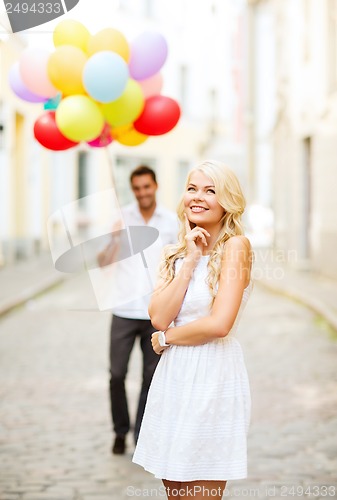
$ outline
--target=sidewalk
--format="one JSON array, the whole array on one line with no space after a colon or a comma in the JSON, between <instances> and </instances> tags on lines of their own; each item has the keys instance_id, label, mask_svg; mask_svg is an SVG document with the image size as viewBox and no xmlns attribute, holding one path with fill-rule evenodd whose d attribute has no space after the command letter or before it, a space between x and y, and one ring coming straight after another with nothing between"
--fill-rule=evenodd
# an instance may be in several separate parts
<instances>
[{"instance_id":1,"label":"sidewalk","mask_svg":"<svg viewBox=\"0 0 337 500\"><path fill-rule=\"evenodd\" d=\"M274 292L283 294L304 304L322 316L337 333L337 280L330 279L313 272L296 269L289 261L291 257L287 259L281 253L265 248L254 248L256 258L253 275L256 283ZM61 273L55 270L50 256L47 252L41 256L6 267L0 270L0 315L5 314L15 307L22 304L32 298L73 275Z\"/></svg>"},{"instance_id":2,"label":"sidewalk","mask_svg":"<svg viewBox=\"0 0 337 500\"><path fill-rule=\"evenodd\" d=\"M1 420L0 425L1 458L0 477L0 499L5 500L128 500L132 497L158 499L163 493L161 481L132 462L134 447L131 432L127 439L127 452L123 457L111 454L112 435L109 398L109 362L108 357L110 314L78 309L79 304L87 303L91 293L90 280L83 274L71 277L31 302L28 307L22 307L1 318L0 337ZM240 323L239 341L245 358L252 396L252 409L247 451L248 478L236 481L229 480L226 498L277 500L305 490L307 496L332 497L336 490L336 446L331 438L336 432L336 368L337 342L326 334L325 326L317 322L312 311L283 295L271 292L257 281ZM135 419L141 380L142 356L139 342L137 342L130 361L126 385L130 406L131 424Z\"/></svg>"},{"instance_id":3,"label":"sidewalk","mask_svg":"<svg viewBox=\"0 0 337 500\"><path fill-rule=\"evenodd\" d=\"M0 269L0 316L7 313L14 308L26 302L35 296L45 291L61 282L70 275L61 273L55 270L51 256L48 252L29 260L21 261L15 264Z\"/></svg>"},{"instance_id":4,"label":"sidewalk","mask_svg":"<svg viewBox=\"0 0 337 500\"><path fill-rule=\"evenodd\" d=\"M284 252L266 248L254 248L255 258L253 276L256 282L272 292L280 293L305 305L323 317L333 330L337 331L337 280L332 279L313 271L298 269L291 253Z\"/></svg>"}]
</instances>

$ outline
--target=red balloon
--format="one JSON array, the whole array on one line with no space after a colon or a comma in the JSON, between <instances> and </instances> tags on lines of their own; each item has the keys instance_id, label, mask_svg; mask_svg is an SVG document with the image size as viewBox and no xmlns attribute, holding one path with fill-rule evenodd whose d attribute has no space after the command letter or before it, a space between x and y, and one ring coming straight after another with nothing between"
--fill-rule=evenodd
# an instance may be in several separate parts
<instances>
[{"instance_id":1,"label":"red balloon","mask_svg":"<svg viewBox=\"0 0 337 500\"><path fill-rule=\"evenodd\" d=\"M76 146L79 142L74 142L65 137L60 131L57 126L55 119L55 111L47 111L37 119L34 125L34 135L37 140L41 145L50 150L55 151L59 151L68 149Z\"/></svg>"},{"instance_id":2,"label":"red balloon","mask_svg":"<svg viewBox=\"0 0 337 500\"><path fill-rule=\"evenodd\" d=\"M134 128L140 133L148 135L162 135L173 129L179 120L181 112L178 104L174 99L160 95L156 95L148 98L145 102L145 106L143 112L134 123Z\"/></svg>"}]
</instances>

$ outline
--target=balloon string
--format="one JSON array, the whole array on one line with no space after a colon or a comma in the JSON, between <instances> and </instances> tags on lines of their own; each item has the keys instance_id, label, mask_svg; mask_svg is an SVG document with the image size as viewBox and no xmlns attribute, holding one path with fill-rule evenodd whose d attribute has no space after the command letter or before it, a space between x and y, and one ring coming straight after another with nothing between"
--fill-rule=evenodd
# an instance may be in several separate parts
<instances>
[{"instance_id":1,"label":"balloon string","mask_svg":"<svg viewBox=\"0 0 337 500\"><path fill-rule=\"evenodd\" d=\"M107 160L110 177L111 183L112 183L112 187L115 192L115 194L117 201L119 201L118 198L118 194L117 194L115 178L114 171L114 166L111 155L109 154L108 147L104 147Z\"/></svg>"}]
</instances>

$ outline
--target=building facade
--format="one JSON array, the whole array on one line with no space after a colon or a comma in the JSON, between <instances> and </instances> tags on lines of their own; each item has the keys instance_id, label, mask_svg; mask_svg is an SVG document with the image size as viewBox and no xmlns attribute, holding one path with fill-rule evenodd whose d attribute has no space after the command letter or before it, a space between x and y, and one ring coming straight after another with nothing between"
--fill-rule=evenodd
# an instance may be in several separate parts
<instances>
[{"instance_id":1,"label":"building facade","mask_svg":"<svg viewBox=\"0 0 337 500\"><path fill-rule=\"evenodd\" d=\"M126 147L114 142L107 148L98 150L83 144L64 152L52 152L44 149L35 140L33 134L34 120L44 111L41 105L24 103L13 94L8 85L8 73L12 64L17 61L25 45L41 43L44 26L39 34L9 35L0 37L0 121L1 130L0 161L0 252L3 265L48 249L47 223L50 216L65 206L71 206L71 233L91 234L93 225L104 215L93 203L93 195L110 188L115 189L121 205L133 199L129 187L129 173L140 163L148 163L156 170L159 183L159 201L175 211L188 170L204 158L222 159L232 166L246 187L248 181L245 169L244 109L242 105L244 56L244 1L238 1L234 7L231 0L213 0L209 2L190 0L173 0L163 2L156 0L124 0L110 2L112 26L122 31L129 40L146 29L157 29L168 39L169 57L163 69L164 83L163 94L174 98L181 104L182 116L177 128L163 136L151 138L138 147ZM92 34L108 26L102 13L96 18L84 9L86 2L80 2L78 10L74 9L70 17L75 17L89 28ZM49 225L49 230L58 232L57 223ZM50 26L49 44L52 51L52 26Z\"/></svg>"},{"instance_id":2,"label":"building facade","mask_svg":"<svg viewBox=\"0 0 337 500\"><path fill-rule=\"evenodd\" d=\"M333 192L337 181L337 3L333 0L250 0L250 5L257 20L266 15L272 16L274 28L264 42L274 46L275 68L275 99L274 120L271 137L273 145L272 176L272 204L275 220L275 235L274 244L276 249L291 253L291 265L301 269L316 271L337 279L337 263L334 253L337 246L337 199ZM254 69L263 73L263 61L260 57Z\"/></svg>"}]
</instances>

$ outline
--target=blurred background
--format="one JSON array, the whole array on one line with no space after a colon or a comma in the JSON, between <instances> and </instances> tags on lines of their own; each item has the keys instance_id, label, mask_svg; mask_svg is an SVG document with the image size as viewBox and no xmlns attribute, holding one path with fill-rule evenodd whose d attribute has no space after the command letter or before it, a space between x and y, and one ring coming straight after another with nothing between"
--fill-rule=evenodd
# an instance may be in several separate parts
<instances>
[{"instance_id":1,"label":"blurred background","mask_svg":"<svg viewBox=\"0 0 337 500\"><path fill-rule=\"evenodd\" d=\"M12 35L3 6L0 15L0 314L3 414L1 431L4 457L3 499L29 500L126 498L127 477L133 474L138 487L158 484L130 465L130 455L119 462L109 455L110 435L107 402L107 364L106 353L108 314L84 316L77 310L98 311L90 287L83 277L69 278L53 269L47 234L47 219L61 208L74 202L70 231L88 239L98 218L105 218L91 196L114 186L121 204L132 201L128 175L141 162L155 168L159 185L159 201L174 211L182 192L188 170L204 159L223 160L239 177L248 204L242 221L256 253L256 291L243 322L242 334L256 399L251 438L251 487L259 488L259 498L276 498L266 492L266 486L317 485L323 498L322 487L336 485L337 449L332 443L336 434L337 222L337 0L82 0L64 18L80 20L92 34L106 27L116 27L130 40L147 29L159 30L167 40L170 54L163 69L164 85L162 93L177 99L183 113L177 126L166 135L152 138L133 148L114 143L98 150L82 144L68 151L54 152L45 149L34 139L33 125L43 106L25 103L13 94L8 83L9 70L27 46L53 48L52 34L58 20ZM58 420L52 433L43 426L61 407L70 411ZM137 353L130 372L129 389L137 393ZM45 455L60 445L60 459L46 466ZM76 439L66 450L61 446L60 428L69 440ZM93 449L100 452L99 468L92 459ZM69 473L72 483L56 483ZM88 444L83 444L92 430L96 437ZM73 464L84 461L80 476ZM78 391L85 391L85 400L78 400ZM58 234L57 220L50 230ZM100 353L94 362L92 353Z\"/></svg>"},{"instance_id":2,"label":"blurred background","mask_svg":"<svg viewBox=\"0 0 337 500\"><path fill-rule=\"evenodd\" d=\"M75 18L85 24L92 33L107 26L117 27L131 39L146 29L158 29L169 43L169 58L163 70L164 84L163 94L172 96L180 103L183 118L172 132L162 137L156 137L137 147L127 147L114 143L103 151L94 151L88 146L80 146L71 151L53 153L41 147L33 138L33 123L43 107L25 103L16 97L8 85L8 71L26 45L52 47L52 32L59 19L34 29L9 36L3 27L0 42L1 60L0 141L1 178L0 187L0 262L2 266L33 256L48 249L46 223L47 217L61 206L79 198L84 198L81 208L74 219L74 225L84 230L90 226L92 215L84 197L111 186L109 169L114 168L118 194L122 204L131 200L131 195L127 181L129 173L138 163L149 163L157 171L160 187L160 200L174 210L188 170L202 159L211 158L225 161L239 176L247 198L246 227L256 244L295 252L294 265L319 271L337 279L337 267L335 258L337 218L333 192L336 178L335 138L337 67L336 55L337 33L335 0L250 1L238 0L181 1L159 2L155 0L96 1L94 10L83 0L66 17Z\"/></svg>"}]
</instances>

